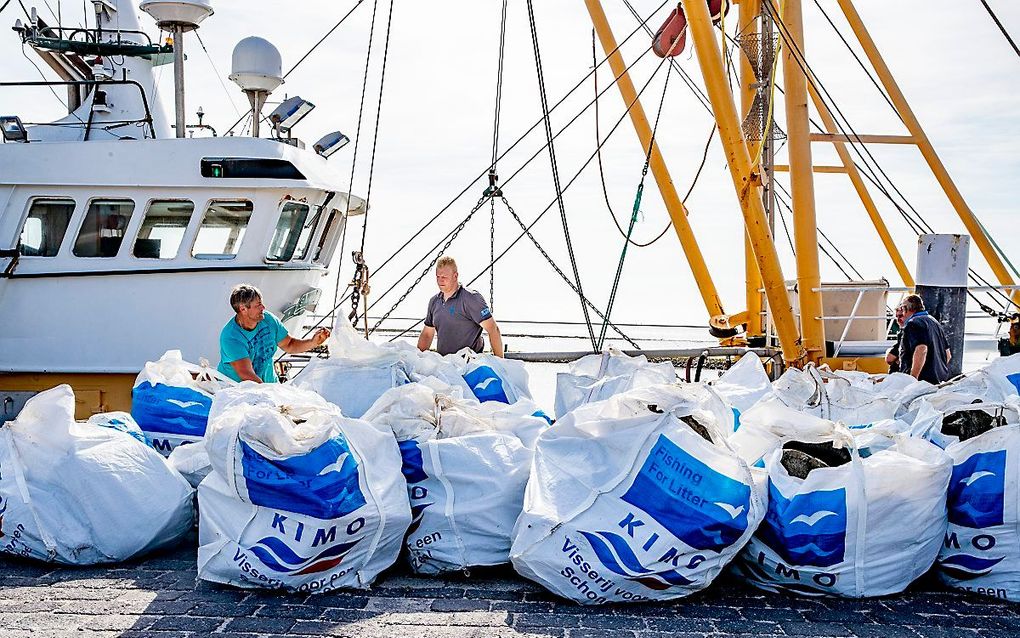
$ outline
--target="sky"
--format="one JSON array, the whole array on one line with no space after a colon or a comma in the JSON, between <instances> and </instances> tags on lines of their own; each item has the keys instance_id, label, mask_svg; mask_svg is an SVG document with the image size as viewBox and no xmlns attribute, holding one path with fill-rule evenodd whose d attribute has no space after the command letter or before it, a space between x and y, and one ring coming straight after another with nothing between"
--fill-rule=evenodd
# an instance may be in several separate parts
<instances>
[{"instance_id":1,"label":"sky","mask_svg":"<svg viewBox=\"0 0 1020 638\"><path fill-rule=\"evenodd\" d=\"M488 168L492 149L501 3L496 0L417 2L379 0L356 165L353 143L329 159L353 178L353 192L370 198L364 254L372 270L372 316L389 309L425 268L413 265L468 215L487 184L479 179L421 237L380 268L410 236ZM857 0L858 9L934 145L974 211L1013 261L1020 264L1014 221L1020 186L1020 162L1014 141L1020 133L1020 61L977 0ZM205 52L189 34L186 70L189 123L199 105L221 135L248 107L239 89L229 81L231 49L248 34L267 38L280 49L286 71L357 2L237 0L213 2L215 13L198 30ZM338 128L355 140L374 0L363 0L348 20L291 73L270 101L297 94L318 106L293 132L308 144ZM676 235L671 229L652 247L628 249L612 316L618 322L704 325L708 317ZM690 221L728 313L744 310L742 219L717 136L687 204ZM804 1L807 61L858 133L905 134L903 126L811 1ZM680 193L688 191L714 120L675 74L662 94L666 71L650 53L631 69L638 88L650 82L641 99L650 119L663 104L656 137ZM604 199L598 165L593 162L564 193L564 208L583 289L597 306L606 307L624 243ZM497 319L582 321L579 300L525 237L495 267L493 310ZM591 23L582 0L548 0L534 3L548 102L556 104L593 67ZM866 279L886 278L902 286L846 176L825 174L815 177L818 225ZM526 2L509 0L499 142L504 151L542 117ZM871 146L872 153L907 199L940 233L965 231L915 147ZM543 152L507 182L546 141L540 125L498 163L506 199L527 223L555 201L549 155ZM626 228L645 157L628 119L624 119L602 148L603 175L612 211ZM462 284L471 281L490 261L490 212L487 205L469 220L448 252L459 261ZM590 108L554 141L560 178L566 185L595 150L595 121ZM42 88L36 94L0 92L0 111L36 121L62 116L62 105ZM534 228L536 238L568 276L572 273L559 211L555 205ZM639 243L657 236L669 219L650 175L633 235ZM17 36L4 28L0 44L6 79L37 80L40 73L23 57ZM890 203L872 189L906 263L916 262L916 237ZM591 78L551 113L553 131L559 131L595 97ZM436 285L429 272L392 317L420 317ZM599 99L600 131L604 138L624 113L624 104L614 86ZM494 232L497 255L521 233L502 203L495 210ZM605 9L619 41L638 26L622 2L605 0ZM1020 4L1007 0L988 0L1009 31L1020 37ZM795 277L793 256L781 224L777 224L776 242L787 279ZM362 219L355 219L340 263L342 280L351 277L350 244L360 244ZM691 41L677 60L697 84L703 84ZM160 99L172 113L172 70L166 65L159 76ZM650 45L640 32L621 49L631 63ZM851 33L835 1L818 0L846 36ZM66 1L59 8L65 24L77 24L83 7ZM822 255L823 281L846 281L846 277ZM831 148L813 144L816 164L837 162ZM660 6L656 0L635 0L632 5L644 17ZM0 24L12 24L21 13L16 1L0 15ZM970 263L986 276L990 271L972 246ZM670 9L669 3L647 22L656 30ZM613 78L605 64L597 72L600 90ZM470 285L489 297L488 274ZM39 13L58 12L59 0L46 0ZM736 21L735 9L725 23L732 34ZM379 100L384 50L386 59L381 105ZM786 129L780 95L777 120ZM143 14L143 24L155 34L153 22ZM785 148L775 160L786 163Z\"/></svg>"}]
</instances>

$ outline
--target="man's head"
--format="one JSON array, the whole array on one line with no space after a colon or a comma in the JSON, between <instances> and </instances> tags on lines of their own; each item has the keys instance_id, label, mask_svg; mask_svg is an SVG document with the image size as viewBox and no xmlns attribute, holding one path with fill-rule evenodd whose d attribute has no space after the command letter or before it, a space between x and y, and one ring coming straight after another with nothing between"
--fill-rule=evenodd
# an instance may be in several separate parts
<instances>
[{"instance_id":1,"label":"man's head","mask_svg":"<svg viewBox=\"0 0 1020 638\"><path fill-rule=\"evenodd\" d=\"M230 304L233 309L243 324L256 324L264 318L265 306L263 305L261 292L255 286L248 284L239 284L232 289L230 297Z\"/></svg>"},{"instance_id":2,"label":"man's head","mask_svg":"<svg viewBox=\"0 0 1020 638\"><path fill-rule=\"evenodd\" d=\"M920 296L913 294L906 297L897 309L898 314L902 311L904 323L912 317L916 313L924 310L924 303Z\"/></svg>"},{"instance_id":3,"label":"man's head","mask_svg":"<svg viewBox=\"0 0 1020 638\"><path fill-rule=\"evenodd\" d=\"M905 324L906 320L905 313L905 309L902 303L895 308L895 319L898 325L902 328Z\"/></svg>"},{"instance_id":4,"label":"man's head","mask_svg":"<svg viewBox=\"0 0 1020 638\"><path fill-rule=\"evenodd\" d=\"M457 264L453 258L448 256L443 256L436 262L436 278L437 284L441 292L448 296L453 294L459 286Z\"/></svg>"}]
</instances>

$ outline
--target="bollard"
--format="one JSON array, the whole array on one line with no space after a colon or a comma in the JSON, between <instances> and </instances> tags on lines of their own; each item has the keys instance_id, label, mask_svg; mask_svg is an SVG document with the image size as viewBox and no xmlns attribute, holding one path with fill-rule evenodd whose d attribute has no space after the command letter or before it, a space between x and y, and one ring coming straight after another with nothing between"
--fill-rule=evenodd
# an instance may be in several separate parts
<instances>
[{"instance_id":1,"label":"bollard","mask_svg":"<svg viewBox=\"0 0 1020 638\"><path fill-rule=\"evenodd\" d=\"M928 312L941 324L947 338L952 356L949 366L950 375L955 376L961 373L963 360L970 236L957 234L924 234L919 237L918 244L915 291L922 299Z\"/></svg>"}]
</instances>

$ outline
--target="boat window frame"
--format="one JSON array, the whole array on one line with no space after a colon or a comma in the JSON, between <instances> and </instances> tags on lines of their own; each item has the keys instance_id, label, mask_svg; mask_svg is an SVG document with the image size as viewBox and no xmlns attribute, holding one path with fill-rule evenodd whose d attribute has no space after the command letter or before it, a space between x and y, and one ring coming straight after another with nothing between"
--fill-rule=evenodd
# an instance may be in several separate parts
<instances>
[{"instance_id":1,"label":"boat window frame","mask_svg":"<svg viewBox=\"0 0 1020 638\"><path fill-rule=\"evenodd\" d=\"M68 249L71 257L78 259L115 259L119 257L124 249L125 241L133 232L133 227L136 223L134 215L138 208L136 200L129 196L93 196L88 198L82 208L74 238ZM132 207L125 225L121 241L115 254L108 256L97 255L93 256L83 256L75 253L75 248L92 206L95 201L120 202L130 202Z\"/></svg>"},{"instance_id":2,"label":"boat window frame","mask_svg":"<svg viewBox=\"0 0 1020 638\"><path fill-rule=\"evenodd\" d=\"M205 200L201 214L192 222L195 224L193 232L190 225L186 233L191 233L188 249L188 256L192 259L199 261L230 261L237 258L244 244L248 229L251 225L256 213L255 202L254 198L238 197L210 197ZM237 243L236 250L233 254L195 253L195 246L200 235L206 217L211 206L219 203L246 203L251 206L251 212L245 227L245 233Z\"/></svg>"},{"instance_id":3,"label":"boat window frame","mask_svg":"<svg viewBox=\"0 0 1020 638\"><path fill-rule=\"evenodd\" d=\"M312 263L326 267L330 265L335 254L343 229L349 219L349 215L343 212L341 207L329 206L328 211L320 222L321 227L318 232L310 254ZM333 219L337 220L337 231L330 237L330 223ZM323 255L329 247L328 255Z\"/></svg>"},{"instance_id":4,"label":"boat window frame","mask_svg":"<svg viewBox=\"0 0 1020 638\"><path fill-rule=\"evenodd\" d=\"M189 240L189 232L196 216L196 211L200 210L195 200L185 197L150 197L146 202L142 214L132 235L133 239L131 245L130 258L146 261L166 262L180 258L182 249ZM158 257L140 257L135 254L135 246L140 237L140 233L153 203L176 202L189 203L193 206L187 222L183 227L181 239L173 256L164 258ZM208 207L209 200L207 200L206 205L202 210Z\"/></svg>"},{"instance_id":5,"label":"boat window frame","mask_svg":"<svg viewBox=\"0 0 1020 638\"><path fill-rule=\"evenodd\" d=\"M264 259L265 263L278 264L284 264L304 261L309 251L310 239L315 233L318 228L313 228L305 247L302 258L294 258L299 250L298 240L300 241L301 230L305 229L305 222L311 217L317 226L321 220L318 211L319 207L306 201L298 200L288 196L281 200L277 208L276 222L272 227L273 231L271 235ZM288 205L304 206L307 210L300 227L293 251L285 259L275 258L269 254L280 230L280 223L283 218L284 211ZM293 226L290 231L293 232Z\"/></svg>"},{"instance_id":6,"label":"boat window frame","mask_svg":"<svg viewBox=\"0 0 1020 638\"><path fill-rule=\"evenodd\" d=\"M75 223L81 208L81 203L74 195L34 195L29 197L26 203L25 209L17 229L16 239L17 243L15 250L19 251L18 259L32 259L37 258L48 259L63 256L69 237L71 228ZM53 255L25 255L20 253L22 243L21 239L35 203L41 200L57 201L62 200L73 202L74 206L68 218L67 224L56 251Z\"/></svg>"}]
</instances>

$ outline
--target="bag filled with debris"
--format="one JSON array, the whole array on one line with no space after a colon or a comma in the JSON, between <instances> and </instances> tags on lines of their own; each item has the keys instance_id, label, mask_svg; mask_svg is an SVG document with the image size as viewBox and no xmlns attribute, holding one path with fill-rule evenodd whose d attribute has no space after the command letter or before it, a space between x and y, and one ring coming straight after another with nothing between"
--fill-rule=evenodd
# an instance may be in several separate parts
<instances>
[{"instance_id":1,"label":"bag filled with debris","mask_svg":"<svg viewBox=\"0 0 1020 638\"><path fill-rule=\"evenodd\" d=\"M567 372L557 373L556 385L555 410L558 419L579 406L603 400L634 389L672 383L676 380L676 372L670 362L650 363L644 355L632 357L615 350L609 350L603 353L588 355L571 363Z\"/></svg>"},{"instance_id":2,"label":"bag filled with debris","mask_svg":"<svg viewBox=\"0 0 1020 638\"><path fill-rule=\"evenodd\" d=\"M28 558L74 565L120 562L178 541L190 531L193 522L192 489L145 440L138 427L127 413L97 414L84 423L74 420L75 400L71 387L63 384L32 397L15 420L0 425L0 551Z\"/></svg>"}]
</instances>

